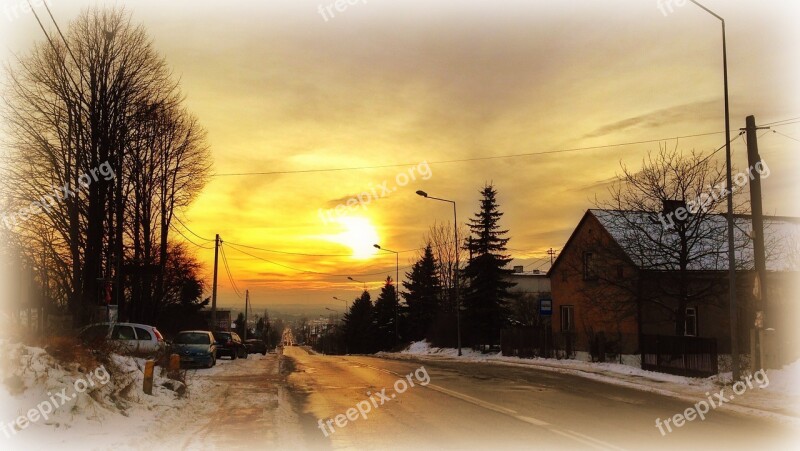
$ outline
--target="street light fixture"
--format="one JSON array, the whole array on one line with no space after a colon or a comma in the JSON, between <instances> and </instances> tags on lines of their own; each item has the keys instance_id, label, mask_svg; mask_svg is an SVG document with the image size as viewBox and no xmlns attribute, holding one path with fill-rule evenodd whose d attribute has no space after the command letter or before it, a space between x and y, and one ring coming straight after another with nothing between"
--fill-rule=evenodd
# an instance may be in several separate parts
<instances>
[{"instance_id":1,"label":"street light fixture","mask_svg":"<svg viewBox=\"0 0 800 451\"><path fill-rule=\"evenodd\" d=\"M395 291L395 302L396 300L395 309L395 345L397 345L399 341L398 317L399 301L399 252L384 248L377 244L372 245L377 249L396 254L396 268Z\"/></svg>"},{"instance_id":2,"label":"street light fixture","mask_svg":"<svg viewBox=\"0 0 800 451\"><path fill-rule=\"evenodd\" d=\"M451 203L453 205L454 223L454 234L455 256L454 285L455 290L456 306L457 328L457 340L458 356L462 356L461 343L460 312L459 279L459 273L460 269L459 262L459 250L458 227L457 217L456 202L451 200L430 196L425 191L417 190L416 194L427 199L437 200L439 201Z\"/></svg>"},{"instance_id":3,"label":"street light fixture","mask_svg":"<svg viewBox=\"0 0 800 451\"><path fill-rule=\"evenodd\" d=\"M732 377L734 381L738 381L740 374L738 348L738 318L736 300L736 282L734 238L733 203L733 197L729 194L727 198L727 226L729 273L729 297L731 337L732 371ZM721 17L695 0L689 0L694 4L720 21L722 29L723 71L726 146L726 182L729 190L732 186L732 159L731 152L729 99L727 57L725 20Z\"/></svg>"},{"instance_id":4,"label":"street light fixture","mask_svg":"<svg viewBox=\"0 0 800 451\"><path fill-rule=\"evenodd\" d=\"M363 287L364 291L367 291L366 282L361 281L348 276L347 279L354 282L361 283L363 284Z\"/></svg>"}]
</instances>

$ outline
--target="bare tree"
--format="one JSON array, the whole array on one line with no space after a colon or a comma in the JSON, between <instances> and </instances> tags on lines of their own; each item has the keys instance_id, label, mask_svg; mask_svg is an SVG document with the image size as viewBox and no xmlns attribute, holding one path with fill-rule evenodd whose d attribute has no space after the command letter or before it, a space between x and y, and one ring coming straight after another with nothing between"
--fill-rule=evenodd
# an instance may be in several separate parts
<instances>
[{"instance_id":1,"label":"bare tree","mask_svg":"<svg viewBox=\"0 0 800 451\"><path fill-rule=\"evenodd\" d=\"M455 291L455 283L456 259L462 268L467 263L467 252L463 245L456 246L454 242L455 237L452 222L434 222L422 238L426 246L430 245L437 263L437 268L442 288L442 304L449 311L455 311L454 295ZM459 224L458 235L461 241L468 236L468 230L463 224ZM462 289L465 285L463 280L459 280ZM423 255L421 251L416 260L420 260ZM455 257L458 251L458 258Z\"/></svg>"},{"instance_id":2,"label":"bare tree","mask_svg":"<svg viewBox=\"0 0 800 451\"><path fill-rule=\"evenodd\" d=\"M594 246L590 251L595 262L590 269L592 278L604 282L593 285L588 294L595 300L595 307L603 310L617 321L636 315L641 302L649 302L662 307L673 315L676 334L684 334L686 306L690 303L708 303L719 299L721 279L708 273L727 268L726 220L718 213L726 202L724 166L696 152L686 154L662 148L656 153L651 153L643 160L641 169L633 171L624 165L617 184L610 188L609 201L595 201L600 210L596 214L616 242L603 246ZM625 277L619 273L628 263L637 269L636 277ZM741 249L747 243L739 242L736 249ZM610 289L610 293L597 292Z\"/></svg>"},{"instance_id":3,"label":"bare tree","mask_svg":"<svg viewBox=\"0 0 800 451\"><path fill-rule=\"evenodd\" d=\"M3 189L13 211L26 213L14 217L12 227L27 253L47 254L54 273L65 277L59 283L67 293L66 303L78 324L87 321L92 306L104 298L106 286L113 281L114 296L121 304L136 286L142 289L136 309L127 309L132 316L154 318L159 300L162 296L169 228L175 210L186 206L205 183L209 168L203 130L183 107L178 87L162 58L155 51L143 27L132 24L129 15L120 9L87 9L70 25L62 41L55 32L10 68L3 110L9 138L9 161L3 175L8 182ZM135 279L145 272L154 276L143 285L123 277L131 268ZM52 235L42 235L41 230L54 230Z\"/></svg>"}]
</instances>

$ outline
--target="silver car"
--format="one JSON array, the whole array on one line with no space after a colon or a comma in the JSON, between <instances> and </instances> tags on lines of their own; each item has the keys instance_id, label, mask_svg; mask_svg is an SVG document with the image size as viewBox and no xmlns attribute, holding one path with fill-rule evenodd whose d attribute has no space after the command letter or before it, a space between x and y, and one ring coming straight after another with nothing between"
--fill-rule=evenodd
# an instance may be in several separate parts
<instances>
[{"instance_id":1,"label":"silver car","mask_svg":"<svg viewBox=\"0 0 800 451\"><path fill-rule=\"evenodd\" d=\"M133 323L118 322L116 323L98 323L87 326L81 330L78 337L85 342L91 343L95 343L99 341L106 341L114 345L121 351L131 353L155 353L164 349L166 345L164 338L157 328L148 325Z\"/></svg>"}]
</instances>

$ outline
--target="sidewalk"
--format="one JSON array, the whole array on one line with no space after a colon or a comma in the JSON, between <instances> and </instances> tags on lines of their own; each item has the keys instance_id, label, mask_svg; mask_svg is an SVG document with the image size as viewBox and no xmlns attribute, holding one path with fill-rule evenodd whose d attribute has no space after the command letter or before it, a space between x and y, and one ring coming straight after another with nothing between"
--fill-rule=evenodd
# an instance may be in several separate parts
<instances>
[{"instance_id":1,"label":"sidewalk","mask_svg":"<svg viewBox=\"0 0 800 451\"><path fill-rule=\"evenodd\" d=\"M730 373L707 378L692 378L642 370L636 367L617 363L596 363L577 360L564 360L537 358L527 359L503 356L498 353L484 354L468 349L462 349L463 356L458 357L455 349L430 347L427 342L416 342L400 353L378 353L380 357L404 360L458 360L467 363L485 363L532 368L577 376L685 400L688 407L724 390L726 395L732 393L731 384L725 385L722 380L730 380ZM800 383L800 365L799 361L778 370L768 370L760 385L755 379L744 393L721 405L720 409L772 419L800 427Z\"/></svg>"}]
</instances>

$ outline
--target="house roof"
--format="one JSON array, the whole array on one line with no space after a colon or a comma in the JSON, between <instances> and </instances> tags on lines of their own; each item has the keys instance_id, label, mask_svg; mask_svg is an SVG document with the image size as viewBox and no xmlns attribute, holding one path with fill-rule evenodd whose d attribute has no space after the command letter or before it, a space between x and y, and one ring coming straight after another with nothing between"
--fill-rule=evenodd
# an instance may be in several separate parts
<instances>
[{"instance_id":1,"label":"house roof","mask_svg":"<svg viewBox=\"0 0 800 451\"><path fill-rule=\"evenodd\" d=\"M643 269L654 270L677 270L677 258L671 258L663 252L665 245L677 250L680 244L677 235L666 228L658 213L595 209L591 209L586 213L593 215L609 234L619 245L634 264ZM764 221L767 270L785 272L800 271L800 218L788 217L765 216ZM728 268L727 220L724 214L710 214L695 230L696 234L689 251L689 269L695 271L722 271ZM752 270L754 252L751 238L752 218L748 215L734 215L734 238L737 265L740 270Z\"/></svg>"},{"instance_id":2,"label":"house roof","mask_svg":"<svg viewBox=\"0 0 800 451\"><path fill-rule=\"evenodd\" d=\"M668 231L660 220L659 213L596 209L589 209L584 214L548 273L549 276L557 268L576 235L589 217L596 219L606 233L618 244L632 264L642 269L661 271L677 270L677 260L655 250L655 246L641 243L673 244L673 248L678 249L679 243L674 233ZM800 217L764 216L767 270L778 272L800 272ZM689 269L695 271L725 271L728 267L726 215L721 214L706 215L706 220L698 229L697 243L691 247ZM749 237L752 229L751 215L734 215L734 241L736 245L736 262L739 270L752 270L754 266L752 241Z\"/></svg>"}]
</instances>

